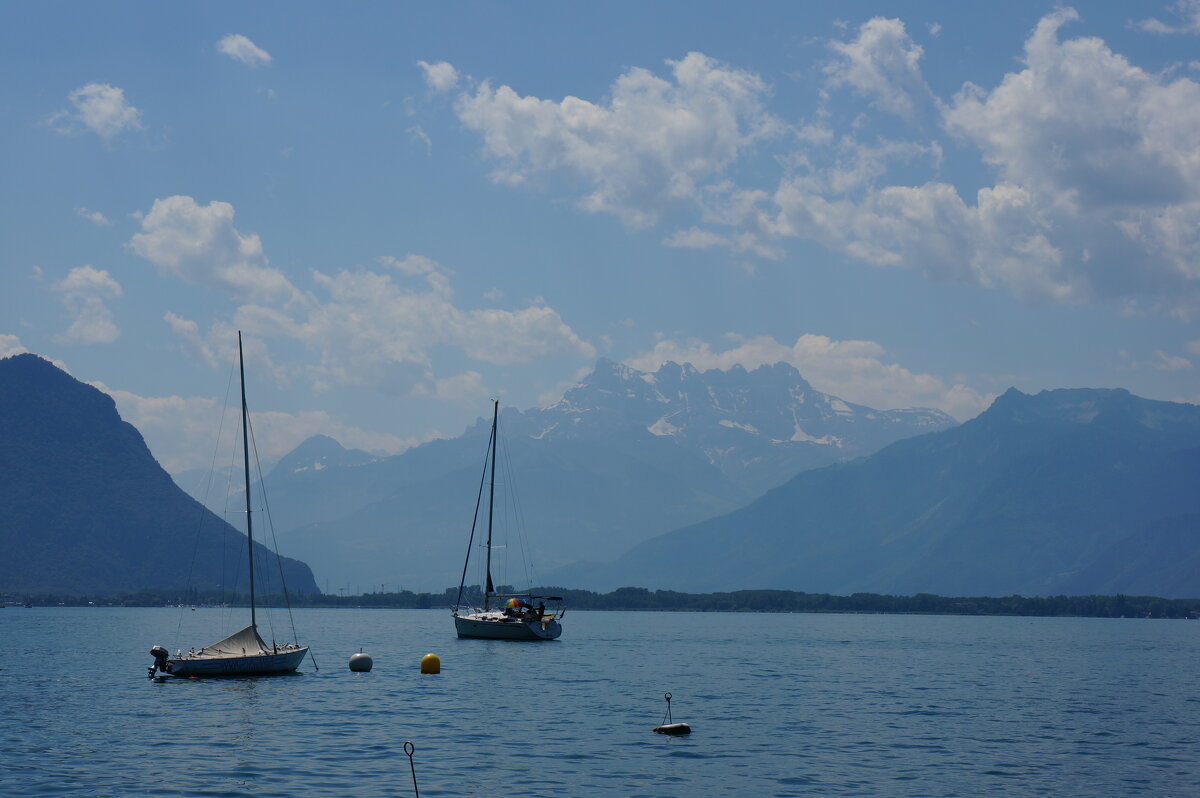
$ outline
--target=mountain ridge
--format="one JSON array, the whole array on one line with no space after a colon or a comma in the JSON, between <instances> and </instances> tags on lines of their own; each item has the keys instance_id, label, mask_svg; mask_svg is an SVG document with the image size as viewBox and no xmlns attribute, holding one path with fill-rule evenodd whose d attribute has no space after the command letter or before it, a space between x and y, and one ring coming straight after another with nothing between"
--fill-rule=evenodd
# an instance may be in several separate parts
<instances>
[{"instance_id":1,"label":"mountain ridge","mask_svg":"<svg viewBox=\"0 0 1200 798\"><path fill-rule=\"evenodd\" d=\"M81 382L34 354L22 354L0 360L0 474L0 506L5 510L0 525L0 590L27 593L110 593L120 590L218 588L246 551L246 536L211 514L178 487L154 459L137 429L121 419L111 396ZM297 593L317 590L307 564L280 557L288 587ZM273 553L256 543L256 559L264 564L263 593L279 590L279 579ZM223 555L223 538L234 541Z\"/></svg>"},{"instance_id":2,"label":"mountain ridge","mask_svg":"<svg viewBox=\"0 0 1200 798\"><path fill-rule=\"evenodd\" d=\"M817 592L927 592L948 595L1042 594L1067 589L1088 594L1102 586L1127 593L1119 578L1085 577L1103 554L1155 518L1200 512L1200 494L1194 488L1200 467L1200 407L1142 399L1122 389L1060 389L1029 396L1013 389L998 397L988 411L958 427L899 441L868 457L802 473L740 510L659 536L622 554L614 561L558 571L559 579L584 587L640 583L654 577L663 588L698 591L757 588L796 589ZM1200 581L1194 580L1171 588L1200 595ZM730 546L734 536L745 545Z\"/></svg>"},{"instance_id":3,"label":"mountain ridge","mask_svg":"<svg viewBox=\"0 0 1200 798\"><path fill-rule=\"evenodd\" d=\"M669 363L650 373L602 359L588 376L547 409L501 408L501 452L511 456L539 566L546 569L607 554L685 524L736 509L798 471L850 457L919 430L950 427L955 421L939 411L878 411L817 392L794 368L786 364L725 372ZM395 456L356 465L292 473L278 467L269 479L276 523L290 550L326 568L334 582L400 583L438 591L458 577L490 424L482 414L457 437L432 441ZM432 573L446 573L449 579L430 583Z\"/></svg>"}]
</instances>

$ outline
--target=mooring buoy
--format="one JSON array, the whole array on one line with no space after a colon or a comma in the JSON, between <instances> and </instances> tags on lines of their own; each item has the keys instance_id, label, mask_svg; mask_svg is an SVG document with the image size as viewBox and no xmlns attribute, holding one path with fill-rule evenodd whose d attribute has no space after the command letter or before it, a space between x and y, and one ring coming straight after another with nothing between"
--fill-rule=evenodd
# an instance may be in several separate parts
<instances>
[{"instance_id":1,"label":"mooring buoy","mask_svg":"<svg viewBox=\"0 0 1200 798\"><path fill-rule=\"evenodd\" d=\"M360 652L352 655L349 660L349 667L352 672L370 672L373 666L373 659L368 655L362 652L360 647Z\"/></svg>"},{"instance_id":2,"label":"mooring buoy","mask_svg":"<svg viewBox=\"0 0 1200 798\"><path fill-rule=\"evenodd\" d=\"M420 660L420 672L423 674L436 674L440 673L440 659L435 653L428 653Z\"/></svg>"},{"instance_id":3,"label":"mooring buoy","mask_svg":"<svg viewBox=\"0 0 1200 798\"><path fill-rule=\"evenodd\" d=\"M691 732L690 726L686 723L674 723L671 714L670 704L672 697L671 692L667 692L663 695L666 701L666 709L662 723L652 730L656 733L670 735L685 735Z\"/></svg>"}]
</instances>

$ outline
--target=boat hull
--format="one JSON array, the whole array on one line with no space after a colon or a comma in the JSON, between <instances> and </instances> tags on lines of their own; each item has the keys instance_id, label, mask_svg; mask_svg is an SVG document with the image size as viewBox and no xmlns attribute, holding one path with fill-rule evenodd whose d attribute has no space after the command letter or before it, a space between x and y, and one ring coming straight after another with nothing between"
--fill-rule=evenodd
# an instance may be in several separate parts
<instances>
[{"instance_id":1,"label":"boat hull","mask_svg":"<svg viewBox=\"0 0 1200 798\"><path fill-rule=\"evenodd\" d=\"M295 672L308 652L308 646L280 653L267 653L254 655L225 657L193 657L173 658L167 659L164 670L167 674L178 677L266 675Z\"/></svg>"},{"instance_id":2,"label":"boat hull","mask_svg":"<svg viewBox=\"0 0 1200 798\"><path fill-rule=\"evenodd\" d=\"M455 616L455 624L458 638L475 638L529 641L557 639L561 635L562 629L558 621L550 617L540 620L527 620L505 619L483 616Z\"/></svg>"}]
</instances>

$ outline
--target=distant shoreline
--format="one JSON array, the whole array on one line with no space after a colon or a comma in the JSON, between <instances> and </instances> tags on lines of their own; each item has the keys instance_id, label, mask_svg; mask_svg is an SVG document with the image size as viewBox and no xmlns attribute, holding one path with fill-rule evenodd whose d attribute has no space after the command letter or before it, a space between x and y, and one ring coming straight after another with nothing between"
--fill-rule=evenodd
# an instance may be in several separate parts
<instances>
[{"instance_id":1,"label":"distant shoreline","mask_svg":"<svg viewBox=\"0 0 1200 798\"><path fill-rule=\"evenodd\" d=\"M1200 617L1200 599L1171 599L1148 596L1104 595L1029 597L949 597L926 594L903 596L862 593L845 596L778 590L753 590L700 594L638 588L622 588L606 593L541 586L528 592L563 596L563 607L574 610L869 614L976 615L1046 617L1159 618L1184 619ZM240 606L248 604L246 596L181 590L144 590L103 596L84 596L53 594L6 594L1 599L7 607L17 608L28 604L39 607L70 607L93 606L121 607L206 606ZM450 609L458 592L449 590L441 593L415 593L408 591L340 596L317 594L292 598L292 608ZM264 599L275 607L284 605L278 595ZM478 594L464 597L478 599Z\"/></svg>"}]
</instances>

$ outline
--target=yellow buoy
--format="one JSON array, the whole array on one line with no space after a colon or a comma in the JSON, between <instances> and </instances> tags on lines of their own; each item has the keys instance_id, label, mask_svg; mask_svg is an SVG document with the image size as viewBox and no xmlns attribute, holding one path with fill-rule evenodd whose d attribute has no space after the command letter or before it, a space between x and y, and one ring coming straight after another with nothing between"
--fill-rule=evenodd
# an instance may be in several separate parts
<instances>
[{"instance_id":1,"label":"yellow buoy","mask_svg":"<svg viewBox=\"0 0 1200 798\"><path fill-rule=\"evenodd\" d=\"M424 674L436 674L440 673L440 659L436 654L428 653L421 659L420 666L420 671Z\"/></svg>"}]
</instances>

